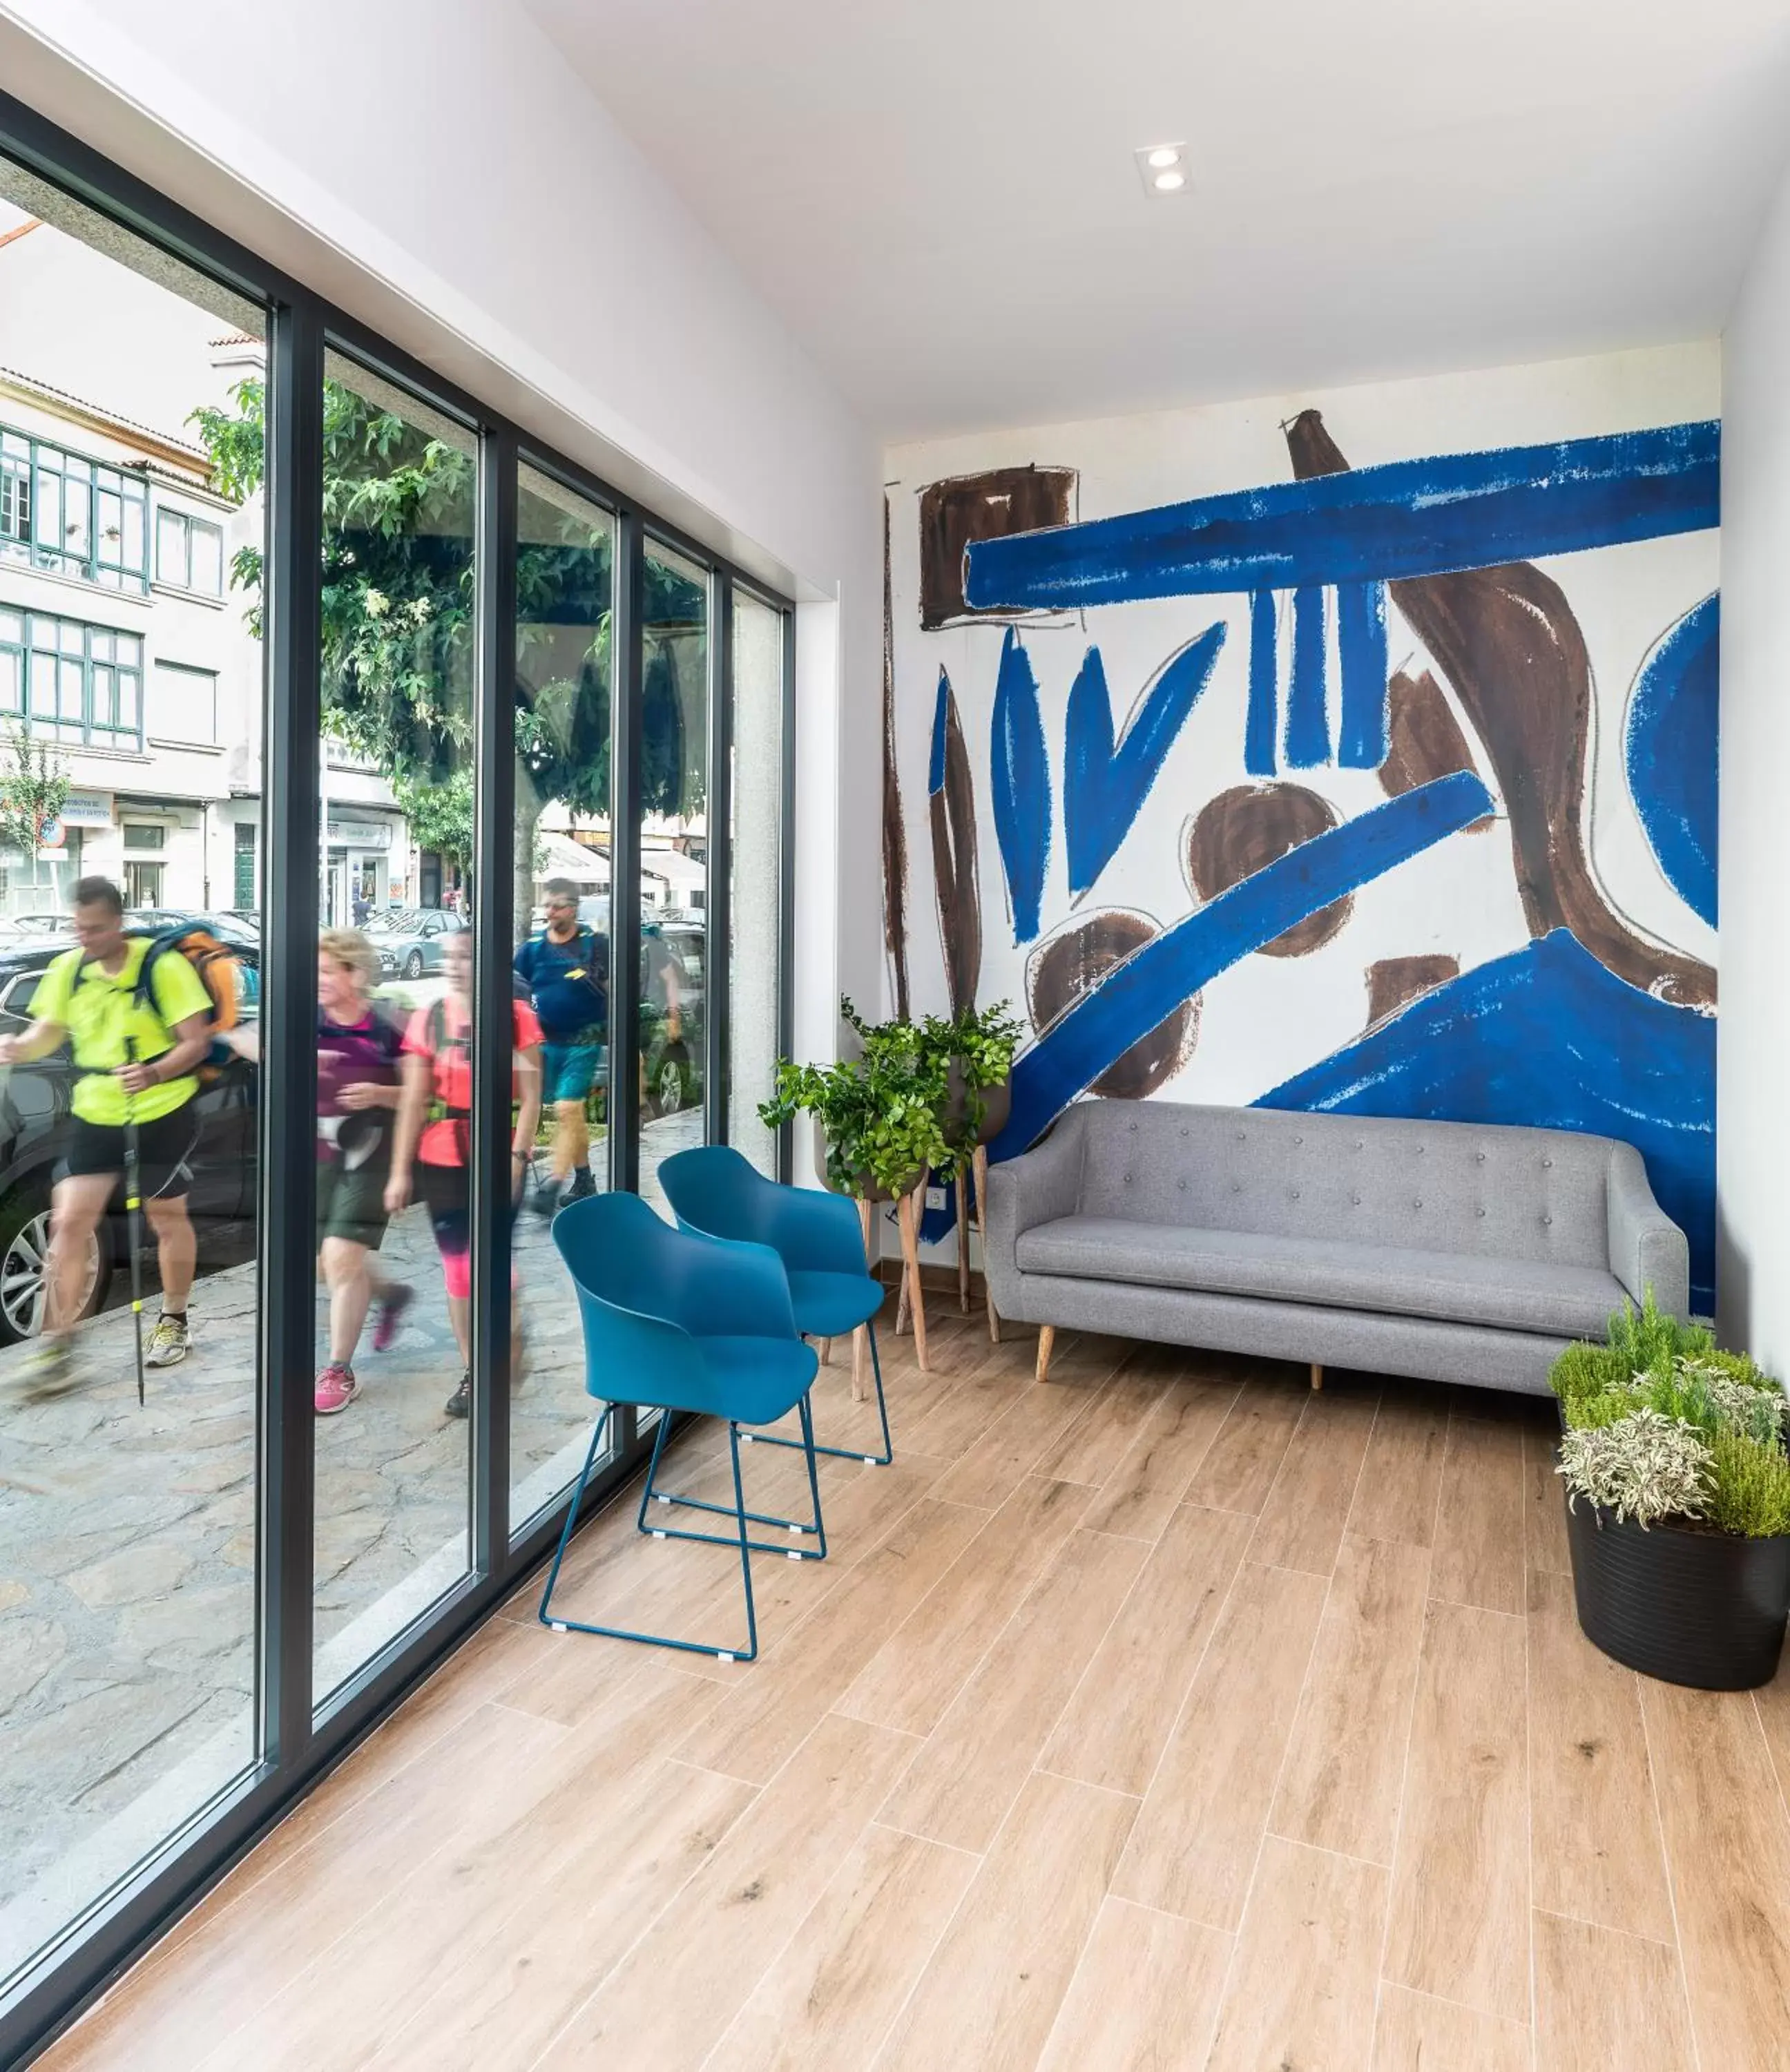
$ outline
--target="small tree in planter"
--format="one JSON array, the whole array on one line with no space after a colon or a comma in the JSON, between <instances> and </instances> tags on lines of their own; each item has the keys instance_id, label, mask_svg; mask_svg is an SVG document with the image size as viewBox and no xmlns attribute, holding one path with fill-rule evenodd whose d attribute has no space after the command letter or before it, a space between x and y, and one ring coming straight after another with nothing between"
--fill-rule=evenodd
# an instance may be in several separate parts
<instances>
[{"instance_id":1,"label":"small tree in planter","mask_svg":"<svg viewBox=\"0 0 1790 2072\"><path fill-rule=\"evenodd\" d=\"M918 1302L918 1217L913 1198L931 1169L951 1157L942 1123L946 1098L946 1066L913 1024L899 1022L867 1026L847 998L841 997L841 1013L860 1036L862 1055L823 1067L778 1061L773 1095L758 1110L767 1128L778 1128L803 1112L815 1117L819 1174L828 1186L860 1201L868 1257L871 1256L871 1208L875 1201L896 1202L916 1321L916 1350L922 1369L927 1366L923 1314Z\"/></svg>"},{"instance_id":2,"label":"small tree in planter","mask_svg":"<svg viewBox=\"0 0 1790 2072\"><path fill-rule=\"evenodd\" d=\"M1550 1375L1565 1426L1558 1470L1566 1483L1575 1593L1581 1626L1595 1644L1628 1667L1665 1680L1710 1689L1752 1688L1775 1675L1790 1607L1790 1455L1785 1452L1786 1398L1779 1385L1745 1357L1718 1350L1710 1334L1660 1314L1650 1297L1639 1313L1628 1308L1611 1317L1606 1345L1574 1345L1559 1357Z\"/></svg>"},{"instance_id":3,"label":"small tree in planter","mask_svg":"<svg viewBox=\"0 0 1790 2072\"><path fill-rule=\"evenodd\" d=\"M970 1179L972 1176L979 1223L983 1212L987 1164L985 1146L1005 1125L1011 1108L1008 1084L1021 1026L1011 1013L1005 1000L979 1009L971 1005L952 1019L929 1016L922 1026L928 1046L946 1063L948 1092L942 1122L952 1156L938 1176L955 1184L960 1308L966 1315L970 1311L968 1235ZM989 1315L991 1336L998 1341L998 1322L991 1304Z\"/></svg>"}]
</instances>

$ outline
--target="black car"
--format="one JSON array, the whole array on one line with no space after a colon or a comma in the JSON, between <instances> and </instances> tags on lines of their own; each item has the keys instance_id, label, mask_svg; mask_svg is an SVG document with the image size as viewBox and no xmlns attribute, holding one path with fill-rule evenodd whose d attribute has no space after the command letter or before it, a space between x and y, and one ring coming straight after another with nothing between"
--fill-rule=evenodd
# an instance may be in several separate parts
<instances>
[{"instance_id":1,"label":"black car","mask_svg":"<svg viewBox=\"0 0 1790 2072\"><path fill-rule=\"evenodd\" d=\"M76 1072L66 1048L47 1059L0 1069L0 1345L34 1335L41 1326L51 1186L64 1146ZM201 1276L252 1256L258 1144L253 1069L232 1054L207 1068L192 1108L195 1126L189 1203L199 1244ZM43 972L71 944L65 939L0 947L0 1034L18 1034L30 1023L31 1001ZM96 1244L80 1314L88 1316L105 1306L116 1274L129 1275L129 1230L121 1186ZM239 963L239 1018L252 1020L259 1005L258 952L232 942ZM146 1270L154 1279L154 1248L146 1239Z\"/></svg>"}]
</instances>

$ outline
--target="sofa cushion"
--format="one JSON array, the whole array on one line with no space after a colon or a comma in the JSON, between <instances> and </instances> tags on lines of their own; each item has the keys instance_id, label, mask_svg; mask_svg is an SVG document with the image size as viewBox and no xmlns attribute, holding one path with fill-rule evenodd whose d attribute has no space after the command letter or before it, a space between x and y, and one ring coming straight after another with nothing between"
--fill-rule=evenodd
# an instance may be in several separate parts
<instances>
[{"instance_id":1,"label":"sofa cushion","mask_svg":"<svg viewBox=\"0 0 1790 2072\"><path fill-rule=\"evenodd\" d=\"M1242 1295L1488 1326L1564 1337L1601 1334L1609 1314L1626 1299L1623 1285L1605 1268L1527 1260L1361 1244L1340 1240L1153 1223L1106 1216L1074 1215L1040 1224L1019 1236L1016 1257L1022 1272Z\"/></svg>"}]
</instances>

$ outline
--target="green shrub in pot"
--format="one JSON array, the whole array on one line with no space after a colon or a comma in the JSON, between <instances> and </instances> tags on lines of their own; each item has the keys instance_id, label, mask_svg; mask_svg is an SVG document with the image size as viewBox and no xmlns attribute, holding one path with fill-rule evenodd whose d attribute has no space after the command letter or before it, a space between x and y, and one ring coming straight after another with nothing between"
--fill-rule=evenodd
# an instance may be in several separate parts
<instances>
[{"instance_id":1,"label":"green shrub in pot","mask_svg":"<svg viewBox=\"0 0 1790 2072\"><path fill-rule=\"evenodd\" d=\"M1661 1314L1649 1297L1638 1312L1628 1306L1611 1317L1603 1345L1573 1345L1559 1356L1550 1375L1564 1425L1558 1470L1565 1484L1580 1623L1604 1651L1646 1673L1705 1688L1748 1688L1774 1673L1790 1605L1790 1453L1786 1452L1786 1400L1780 1386L1746 1356L1716 1348L1711 1333Z\"/></svg>"},{"instance_id":2,"label":"green shrub in pot","mask_svg":"<svg viewBox=\"0 0 1790 2072\"><path fill-rule=\"evenodd\" d=\"M858 1016L849 998L841 998L841 1014L860 1036L862 1055L821 1067L778 1061L772 1096L760 1106L759 1116L768 1128L778 1128L801 1112L814 1116L825 1144L825 1178L839 1191L855 1197L873 1192L892 1198L909 1190L926 1172L950 1157L941 1121L946 1094L946 1067L913 1024L895 1022L868 1026Z\"/></svg>"}]
</instances>

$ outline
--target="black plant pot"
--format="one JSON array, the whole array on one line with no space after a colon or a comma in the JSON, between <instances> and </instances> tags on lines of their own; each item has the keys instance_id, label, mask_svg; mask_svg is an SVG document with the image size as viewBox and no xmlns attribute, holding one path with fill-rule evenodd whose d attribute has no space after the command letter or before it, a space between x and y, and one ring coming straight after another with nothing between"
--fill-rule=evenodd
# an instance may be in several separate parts
<instances>
[{"instance_id":1,"label":"black plant pot","mask_svg":"<svg viewBox=\"0 0 1790 2072\"><path fill-rule=\"evenodd\" d=\"M1657 1523L1647 1529L1596 1509L1581 1498L1568 1507L1568 1527L1578 1615L1583 1633L1603 1652L1628 1667L1663 1681L1709 1690L1747 1690L1769 1683L1776 1674L1790 1610L1790 1538L1749 1539Z\"/></svg>"}]
</instances>

